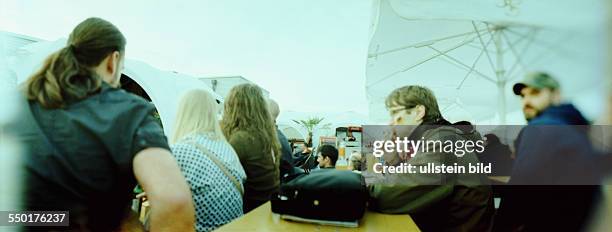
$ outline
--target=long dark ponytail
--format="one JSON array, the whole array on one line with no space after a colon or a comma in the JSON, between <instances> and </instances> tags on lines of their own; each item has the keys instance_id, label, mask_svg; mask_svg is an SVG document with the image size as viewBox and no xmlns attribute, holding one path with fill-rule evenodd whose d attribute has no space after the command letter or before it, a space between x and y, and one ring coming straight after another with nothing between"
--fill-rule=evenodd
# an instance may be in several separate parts
<instances>
[{"instance_id":1,"label":"long dark ponytail","mask_svg":"<svg viewBox=\"0 0 612 232\"><path fill-rule=\"evenodd\" d=\"M99 18L88 18L75 27L68 40L67 46L52 54L44 61L42 68L33 74L25 83L25 89L28 99L36 101L46 108L60 108L65 106L67 100L79 100L98 92L102 83L102 79L95 74L92 68L98 65L110 54L116 51L122 52L125 50L126 40L122 34L114 25L107 21Z\"/></svg>"}]
</instances>

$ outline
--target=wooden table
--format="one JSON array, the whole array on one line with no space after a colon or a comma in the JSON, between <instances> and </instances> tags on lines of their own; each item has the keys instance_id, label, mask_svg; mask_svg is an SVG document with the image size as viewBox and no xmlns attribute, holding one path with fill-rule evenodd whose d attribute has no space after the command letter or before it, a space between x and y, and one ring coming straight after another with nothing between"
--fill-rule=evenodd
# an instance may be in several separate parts
<instances>
[{"instance_id":1,"label":"wooden table","mask_svg":"<svg viewBox=\"0 0 612 232\"><path fill-rule=\"evenodd\" d=\"M271 203L268 202L254 210L230 223L220 227L217 231L287 231L291 232L312 231L401 231L420 231L410 216L406 214L402 215L396 215L384 214L368 211L364 215L364 217L360 220L358 228L350 228L331 226L325 226L316 224L304 223L282 220L278 214L271 213Z\"/></svg>"}]
</instances>

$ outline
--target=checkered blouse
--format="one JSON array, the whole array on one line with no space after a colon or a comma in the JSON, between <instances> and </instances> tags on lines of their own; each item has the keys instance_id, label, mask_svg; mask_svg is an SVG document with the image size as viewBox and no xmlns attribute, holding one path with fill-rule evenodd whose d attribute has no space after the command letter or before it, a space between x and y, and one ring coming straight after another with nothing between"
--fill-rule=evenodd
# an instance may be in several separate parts
<instances>
[{"instance_id":1,"label":"checkered blouse","mask_svg":"<svg viewBox=\"0 0 612 232\"><path fill-rule=\"evenodd\" d=\"M221 161L233 176L243 184L247 176L234 150L229 143L224 140L216 140L210 139L209 134L199 134L186 137L177 143L171 146L172 151L191 189L196 211L196 231L211 231L243 215L243 206L242 197L239 191L227 176L223 173L219 167L204 154L188 141L195 141L206 148L215 155L217 159Z\"/></svg>"}]
</instances>

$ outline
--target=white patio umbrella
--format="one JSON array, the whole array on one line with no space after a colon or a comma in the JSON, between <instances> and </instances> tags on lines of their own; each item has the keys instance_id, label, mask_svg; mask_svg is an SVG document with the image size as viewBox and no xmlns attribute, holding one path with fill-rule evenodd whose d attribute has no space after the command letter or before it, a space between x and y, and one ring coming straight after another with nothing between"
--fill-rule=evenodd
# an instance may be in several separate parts
<instances>
[{"instance_id":1,"label":"white patio umbrella","mask_svg":"<svg viewBox=\"0 0 612 232\"><path fill-rule=\"evenodd\" d=\"M549 72L560 80L563 92L571 99L583 95L585 89L604 92L596 88L603 78L602 57L598 51L604 44L599 34L604 32L598 27L603 16L594 4L584 4L578 1L559 3L555 1L522 2L509 0L496 2L471 0L458 2L438 0L428 1L411 1L382 0L374 2L374 15L371 27L371 36L366 73L366 88L370 109L370 118L374 121L385 121L388 116L384 107L384 99L395 88L406 85L421 85L431 88L437 96L442 113L451 121L465 120L504 124L515 124L523 122L519 114L508 114L520 110L520 103L511 90L512 85L523 77L526 72L538 70ZM590 100L586 107L590 107L601 99L598 94L589 94ZM573 14L583 18L575 20L566 19ZM519 116L507 120L506 115ZM562 11L567 14L560 14L556 11Z\"/></svg>"}]
</instances>

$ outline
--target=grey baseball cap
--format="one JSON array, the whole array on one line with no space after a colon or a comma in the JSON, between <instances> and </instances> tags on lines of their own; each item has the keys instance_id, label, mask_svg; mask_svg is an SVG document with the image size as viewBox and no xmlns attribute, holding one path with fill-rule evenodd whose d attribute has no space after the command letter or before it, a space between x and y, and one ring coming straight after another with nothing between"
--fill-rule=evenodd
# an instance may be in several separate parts
<instances>
[{"instance_id":1,"label":"grey baseball cap","mask_svg":"<svg viewBox=\"0 0 612 232\"><path fill-rule=\"evenodd\" d=\"M533 72L526 75L523 81L516 83L513 87L513 91L516 95L520 95L522 90L526 87L529 87L539 89L548 88L554 90L558 89L560 87L559 82L552 77L548 74L543 72Z\"/></svg>"}]
</instances>

